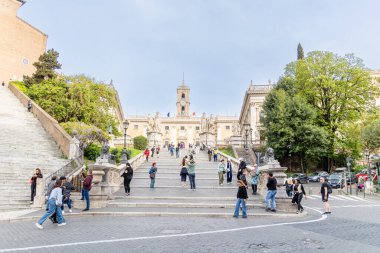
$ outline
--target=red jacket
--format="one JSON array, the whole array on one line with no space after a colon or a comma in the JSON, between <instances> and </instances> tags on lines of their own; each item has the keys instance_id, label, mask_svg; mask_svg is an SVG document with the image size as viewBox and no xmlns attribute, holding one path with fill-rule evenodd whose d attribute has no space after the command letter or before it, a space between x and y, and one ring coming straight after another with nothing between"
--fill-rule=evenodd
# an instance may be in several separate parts
<instances>
[{"instance_id":1,"label":"red jacket","mask_svg":"<svg viewBox=\"0 0 380 253\"><path fill-rule=\"evenodd\" d=\"M87 176L84 181L83 184L83 189L87 190L91 190L92 184L92 180L93 176L91 175L87 175Z\"/></svg>"},{"instance_id":2,"label":"red jacket","mask_svg":"<svg viewBox=\"0 0 380 253\"><path fill-rule=\"evenodd\" d=\"M145 156L149 156L150 152L147 148L144 152Z\"/></svg>"}]
</instances>

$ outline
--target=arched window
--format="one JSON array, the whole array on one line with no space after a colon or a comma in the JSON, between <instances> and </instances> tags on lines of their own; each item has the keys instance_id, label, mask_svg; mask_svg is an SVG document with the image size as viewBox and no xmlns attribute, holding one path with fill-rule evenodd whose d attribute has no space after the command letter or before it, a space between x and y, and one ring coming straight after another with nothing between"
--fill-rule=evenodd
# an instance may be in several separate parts
<instances>
[{"instance_id":1,"label":"arched window","mask_svg":"<svg viewBox=\"0 0 380 253\"><path fill-rule=\"evenodd\" d=\"M185 94L183 92L181 98L184 99L185 99Z\"/></svg>"}]
</instances>

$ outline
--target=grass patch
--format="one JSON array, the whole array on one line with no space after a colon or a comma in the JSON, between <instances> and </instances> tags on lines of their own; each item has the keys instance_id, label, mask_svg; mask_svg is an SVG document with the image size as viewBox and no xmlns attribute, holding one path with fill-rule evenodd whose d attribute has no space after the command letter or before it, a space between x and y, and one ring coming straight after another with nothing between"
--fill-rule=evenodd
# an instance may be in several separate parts
<instances>
[{"instance_id":1,"label":"grass patch","mask_svg":"<svg viewBox=\"0 0 380 253\"><path fill-rule=\"evenodd\" d=\"M142 152L144 151L140 150L137 150L139 149L130 148L132 149L126 149L131 151L131 158L132 158L138 155Z\"/></svg>"},{"instance_id":2,"label":"grass patch","mask_svg":"<svg viewBox=\"0 0 380 253\"><path fill-rule=\"evenodd\" d=\"M232 147L226 147L228 148L223 148L219 149L219 151L225 154L234 158L236 158L233 151Z\"/></svg>"}]
</instances>

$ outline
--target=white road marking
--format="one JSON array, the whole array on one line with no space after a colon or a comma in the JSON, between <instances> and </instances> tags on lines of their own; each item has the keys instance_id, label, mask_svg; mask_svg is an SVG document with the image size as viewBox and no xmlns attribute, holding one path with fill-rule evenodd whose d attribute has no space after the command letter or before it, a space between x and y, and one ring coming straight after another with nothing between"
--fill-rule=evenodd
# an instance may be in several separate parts
<instances>
[{"instance_id":1,"label":"white road marking","mask_svg":"<svg viewBox=\"0 0 380 253\"><path fill-rule=\"evenodd\" d=\"M327 198L337 200L341 200L343 199L339 198L336 196L329 195L329 197Z\"/></svg>"},{"instance_id":2,"label":"white road marking","mask_svg":"<svg viewBox=\"0 0 380 253\"><path fill-rule=\"evenodd\" d=\"M364 204L362 205L352 205L336 206L329 206L332 208L349 208L347 207L353 208L368 207L380 207L380 204Z\"/></svg>"},{"instance_id":3,"label":"white road marking","mask_svg":"<svg viewBox=\"0 0 380 253\"><path fill-rule=\"evenodd\" d=\"M146 240L168 238L185 237L192 236L212 234L216 234L230 232L262 228L275 227L288 225L292 225L312 223L319 222L324 220L328 217L326 215L322 215L320 218L312 220L296 222L288 222L275 224L261 225L252 226L236 228L232 229L226 229L209 231L199 232L181 234L177 234L154 236L150 236L138 237L126 238L103 240L77 242L58 244L45 245L29 247L20 248L0 249L0 253L5 252L27 251L51 248L62 247L66 247L82 245L87 245L107 243L124 242L131 241ZM321 214L322 212L316 209L304 206L306 208L315 211Z\"/></svg>"},{"instance_id":4,"label":"white road marking","mask_svg":"<svg viewBox=\"0 0 380 253\"><path fill-rule=\"evenodd\" d=\"M309 195L305 196L309 199L316 199L316 197L308 196Z\"/></svg>"},{"instance_id":5,"label":"white road marking","mask_svg":"<svg viewBox=\"0 0 380 253\"><path fill-rule=\"evenodd\" d=\"M350 197L339 195L339 197L347 200L358 202L360 200L354 199Z\"/></svg>"},{"instance_id":6,"label":"white road marking","mask_svg":"<svg viewBox=\"0 0 380 253\"><path fill-rule=\"evenodd\" d=\"M349 196L352 198L365 202L372 202L372 201L365 199L355 196Z\"/></svg>"}]
</instances>

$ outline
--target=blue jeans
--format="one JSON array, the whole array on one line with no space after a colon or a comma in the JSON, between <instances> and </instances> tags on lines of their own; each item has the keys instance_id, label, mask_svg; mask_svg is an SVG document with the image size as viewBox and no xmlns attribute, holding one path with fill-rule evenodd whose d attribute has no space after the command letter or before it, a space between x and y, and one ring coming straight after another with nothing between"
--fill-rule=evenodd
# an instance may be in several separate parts
<instances>
[{"instance_id":1,"label":"blue jeans","mask_svg":"<svg viewBox=\"0 0 380 253\"><path fill-rule=\"evenodd\" d=\"M276 210L276 202L275 198L277 191L278 190L268 190L266 197L266 202L267 208Z\"/></svg>"},{"instance_id":2,"label":"blue jeans","mask_svg":"<svg viewBox=\"0 0 380 253\"><path fill-rule=\"evenodd\" d=\"M234 217L238 218L237 217L239 216L239 211L241 205L242 207L242 216L243 218L247 218L246 205L245 200L243 199L238 198L236 204L234 213Z\"/></svg>"},{"instance_id":3,"label":"blue jeans","mask_svg":"<svg viewBox=\"0 0 380 253\"><path fill-rule=\"evenodd\" d=\"M61 210L64 210L64 203L67 203L68 208L71 209L72 205L71 207L71 200L69 195L68 198L64 201L63 202L61 208Z\"/></svg>"},{"instance_id":4,"label":"blue jeans","mask_svg":"<svg viewBox=\"0 0 380 253\"><path fill-rule=\"evenodd\" d=\"M191 174L189 173L188 175L190 183L190 189L194 189L196 188L195 183L195 174Z\"/></svg>"},{"instance_id":5,"label":"blue jeans","mask_svg":"<svg viewBox=\"0 0 380 253\"><path fill-rule=\"evenodd\" d=\"M55 202L55 199L49 199L48 202L48 210L41 218L38 222L38 224L42 225L44 221L56 212L58 224L65 222L65 219L64 219L60 208L57 208L57 206Z\"/></svg>"},{"instance_id":6,"label":"blue jeans","mask_svg":"<svg viewBox=\"0 0 380 253\"><path fill-rule=\"evenodd\" d=\"M150 188L154 188L155 182L155 178L151 178L150 187Z\"/></svg>"},{"instance_id":7,"label":"blue jeans","mask_svg":"<svg viewBox=\"0 0 380 253\"><path fill-rule=\"evenodd\" d=\"M86 209L90 209L90 201L89 194L89 190L85 189L83 189L84 199L85 197L86 203Z\"/></svg>"},{"instance_id":8,"label":"blue jeans","mask_svg":"<svg viewBox=\"0 0 380 253\"><path fill-rule=\"evenodd\" d=\"M227 183L231 183L232 181L232 170L230 169L231 170L226 173L227 175Z\"/></svg>"}]
</instances>

